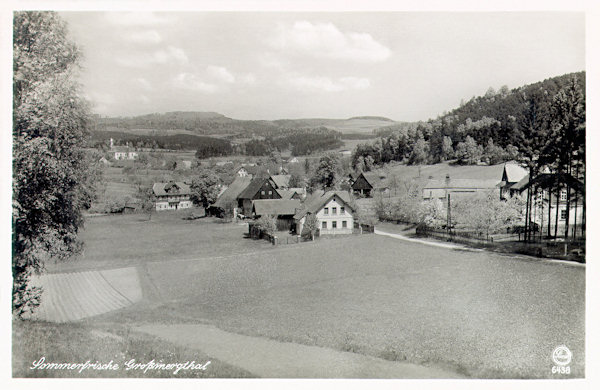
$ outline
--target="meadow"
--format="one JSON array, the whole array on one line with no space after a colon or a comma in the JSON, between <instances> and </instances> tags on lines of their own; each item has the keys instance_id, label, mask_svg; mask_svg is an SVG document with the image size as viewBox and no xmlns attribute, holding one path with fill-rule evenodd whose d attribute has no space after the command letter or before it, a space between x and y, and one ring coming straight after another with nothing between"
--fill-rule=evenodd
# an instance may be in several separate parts
<instances>
[{"instance_id":1,"label":"meadow","mask_svg":"<svg viewBox=\"0 0 600 390\"><path fill-rule=\"evenodd\" d=\"M427 246L375 235L354 236L275 247L266 242L243 239L246 226L219 223L209 218L192 221L182 220L182 213L165 213L145 222L139 215L90 218L83 236L87 241L85 253L76 261L53 265L53 272L134 265L140 270L145 299L135 306L84 320L90 329L117 324L130 328L143 324L204 323L235 333L359 353L387 359L446 368L470 377L489 378L552 378L550 356L556 345L567 344L573 353L571 377L582 377L584 373L585 268L481 251L460 251Z\"/></svg>"}]
</instances>

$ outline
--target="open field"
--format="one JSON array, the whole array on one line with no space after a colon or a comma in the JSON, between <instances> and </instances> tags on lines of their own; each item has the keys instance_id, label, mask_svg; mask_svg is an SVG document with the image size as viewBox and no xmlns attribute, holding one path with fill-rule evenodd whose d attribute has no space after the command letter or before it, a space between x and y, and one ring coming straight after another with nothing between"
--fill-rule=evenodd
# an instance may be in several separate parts
<instances>
[{"instance_id":1,"label":"open field","mask_svg":"<svg viewBox=\"0 0 600 390\"><path fill-rule=\"evenodd\" d=\"M389 360L428 365L451 370L462 375L487 378L552 378L551 353L556 346L566 344L572 352L571 377L583 377L584 371L585 267L478 251L458 251L372 235L346 237L274 247L266 242L242 239L246 226L217 223L210 218L191 221L182 220L183 212L154 215L151 222L137 215L90 218L84 233L87 248L79 261L52 265L52 273L80 269L101 269L137 265L145 297L140 303L83 321L91 328L116 323L131 329L144 324L204 324L234 333L364 354Z\"/></svg>"},{"instance_id":2,"label":"open field","mask_svg":"<svg viewBox=\"0 0 600 390\"><path fill-rule=\"evenodd\" d=\"M60 272L96 269L118 268L147 262L186 259L200 259L228 255L241 255L248 251L254 251L271 247L268 242L243 239L243 234L248 232L247 226L224 222L214 218L204 218L193 220L183 219L193 213L198 213L197 209L153 213L149 221L147 214L113 215L88 218L81 236L85 243L84 254L57 264L53 263L48 265L48 272Z\"/></svg>"}]
</instances>

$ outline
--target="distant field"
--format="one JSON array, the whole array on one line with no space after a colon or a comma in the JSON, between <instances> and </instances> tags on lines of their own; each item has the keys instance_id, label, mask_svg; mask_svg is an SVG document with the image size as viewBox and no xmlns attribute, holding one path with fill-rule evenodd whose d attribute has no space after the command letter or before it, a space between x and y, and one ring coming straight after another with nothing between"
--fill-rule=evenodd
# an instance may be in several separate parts
<instances>
[{"instance_id":1,"label":"distant field","mask_svg":"<svg viewBox=\"0 0 600 390\"><path fill-rule=\"evenodd\" d=\"M198 135L194 131L182 129L146 129L140 128L132 129L112 127L108 127L104 130L109 131L118 131L131 134L140 135L162 136L166 136L179 134Z\"/></svg>"},{"instance_id":2,"label":"distant field","mask_svg":"<svg viewBox=\"0 0 600 390\"><path fill-rule=\"evenodd\" d=\"M332 123L328 123L326 127L339 131L343 133L353 133L372 134L375 129L382 127L389 126L394 123L390 121L372 118L366 119L362 119L355 118L349 119L336 121Z\"/></svg>"}]
</instances>

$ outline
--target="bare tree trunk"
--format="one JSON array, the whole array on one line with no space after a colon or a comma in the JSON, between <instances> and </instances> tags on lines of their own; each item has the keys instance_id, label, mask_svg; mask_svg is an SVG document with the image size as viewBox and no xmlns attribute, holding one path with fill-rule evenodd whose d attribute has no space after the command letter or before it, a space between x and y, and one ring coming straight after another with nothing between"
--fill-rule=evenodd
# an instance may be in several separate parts
<instances>
[{"instance_id":1,"label":"bare tree trunk","mask_svg":"<svg viewBox=\"0 0 600 390\"><path fill-rule=\"evenodd\" d=\"M532 188L528 187L526 201L526 209L525 224L524 241L528 241L529 223L529 219L530 201L531 189ZM531 180L531 175L530 178Z\"/></svg>"},{"instance_id":2,"label":"bare tree trunk","mask_svg":"<svg viewBox=\"0 0 600 390\"><path fill-rule=\"evenodd\" d=\"M570 187L568 183L567 182L566 188L567 192L566 209L565 233L564 236L566 242L568 239L569 233L569 229L570 207ZM569 157L567 172L570 176L571 172L571 157Z\"/></svg>"},{"instance_id":3,"label":"bare tree trunk","mask_svg":"<svg viewBox=\"0 0 600 390\"><path fill-rule=\"evenodd\" d=\"M557 183L557 190L556 194L557 198L556 206L555 225L554 233L554 237L555 241L557 239L558 227L560 199L560 186L558 182Z\"/></svg>"},{"instance_id":4,"label":"bare tree trunk","mask_svg":"<svg viewBox=\"0 0 600 390\"><path fill-rule=\"evenodd\" d=\"M548 224L547 235L549 239L551 236L551 203L552 189L551 186L548 190Z\"/></svg>"}]
</instances>

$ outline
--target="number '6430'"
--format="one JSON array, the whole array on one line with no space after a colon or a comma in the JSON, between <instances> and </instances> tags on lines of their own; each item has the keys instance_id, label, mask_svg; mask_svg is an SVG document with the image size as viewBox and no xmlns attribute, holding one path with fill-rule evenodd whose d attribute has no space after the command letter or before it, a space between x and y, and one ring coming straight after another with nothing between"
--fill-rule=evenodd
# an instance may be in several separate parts
<instances>
[{"instance_id":1,"label":"number '6430'","mask_svg":"<svg viewBox=\"0 0 600 390\"><path fill-rule=\"evenodd\" d=\"M570 366L553 366L552 369L552 373L555 374L570 374Z\"/></svg>"}]
</instances>

